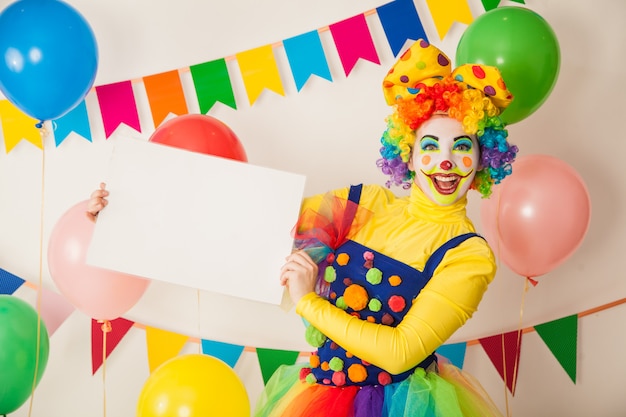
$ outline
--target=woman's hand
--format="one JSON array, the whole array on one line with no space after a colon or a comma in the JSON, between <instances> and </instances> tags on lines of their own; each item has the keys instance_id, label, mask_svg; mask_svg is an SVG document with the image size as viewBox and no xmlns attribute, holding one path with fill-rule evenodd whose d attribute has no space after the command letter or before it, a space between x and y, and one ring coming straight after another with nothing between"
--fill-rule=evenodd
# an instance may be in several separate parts
<instances>
[{"instance_id":1,"label":"woman's hand","mask_svg":"<svg viewBox=\"0 0 626 417\"><path fill-rule=\"evenodd\" d=\"M296 251L286 258L286 263L281 269L280 281L282 285L287 287L291 298L294 304L297 304L300 299L305 295L314 291L317 279L318 271L318 265L312 260L308 254L303 251Z\"/></svg>"},{"instance_id":2,"label":"woman's hand","mask_svg":"<svg viewBox=\"0 0 626 417\"><path fill-rule=\"evenodd\" d=\"M106 183L100 183L100 188L92 192L88 203L86 215L91 221L95 222L99 212L107 206L108 202L106 198L110 193L105 189Z\"/></svg>"}]
</instances>

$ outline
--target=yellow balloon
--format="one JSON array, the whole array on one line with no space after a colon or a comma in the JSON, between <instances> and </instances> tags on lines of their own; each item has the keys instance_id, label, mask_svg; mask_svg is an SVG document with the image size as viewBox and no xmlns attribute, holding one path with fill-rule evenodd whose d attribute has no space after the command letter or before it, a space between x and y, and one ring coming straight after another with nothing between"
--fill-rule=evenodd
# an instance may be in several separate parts
<instances>
[{"instance_id":1,"label":"yellow balloon","mask_svg":"<svg viewBox=\"0 0 626 417\"><path fill-rule=\"evenodd\" d=\"M188 354L176 357L167 361L158 367L148 378L140 393L137 410L137 417L207 417L211 416L230 417L250 417L250 404L245 387L234 371L226 363L212 356L201 354Z\"/></svg>"}]
</instances>

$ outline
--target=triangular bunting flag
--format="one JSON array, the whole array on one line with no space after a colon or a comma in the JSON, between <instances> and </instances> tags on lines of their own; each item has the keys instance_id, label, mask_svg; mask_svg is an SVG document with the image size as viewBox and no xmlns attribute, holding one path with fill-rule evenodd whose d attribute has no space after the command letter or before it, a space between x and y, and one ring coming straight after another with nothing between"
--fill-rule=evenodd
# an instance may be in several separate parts
<instances>
[{"instance_id":1,"label":"triangular bunting flag","mask_svg":"<svg viewBox=\"0 0 626 417\"><path fill-rule=\"evenodd\" d=\"M284 91L280 76L278 67L274 55L272 45L267 45L236 54L237 59L244 84L251 106L257 100L263 90L266 88L284 96Z\"/></svg>"},{"instance_id":2,"label":"triangular bunting flag","mask_svg":"<svg viewBox=\"0 0 626 417\"><path fill-rule=\"evenodd\" d=\"M376 9L384 31L394 56L397 56L408 39L415 40L421 39L428 40L427 36L420 19L413 0L397 0L386 4Z\"/></svg>"},{"instance_id":3,"label":"triangular bunting flag","mask_svg":"<svg viewBox=\"0 0 626 417\"><path fill-rule=\"evenodd\" d=\"M461 369L463 368L466 350L467 344L466 342L462 342L463 343L447 344L443 345L437 348L437 353L444 357L448 359L452 364Z\"/></svg>"},{"instance_id":4,"label":"triangular bunting flag","mask_svg":"<svg viewBox=\"0 0 626 417\"><path fill-rule=\"evenodd\" d=\"M500 375L503 379L512 395L514 395L521 349L522 330L520 330L479 339L480 343Z\"/></svg>"},{"instance_id":5,"label":"triangular bunting flag","mask_svg":"<svg viewBox=\"0 0 626 417\"><path fill-rule=\"evenodd\" d=\"M440 39L444 38L452 26L455 21L469 25L473 20L470 8L466 0L426 0L439 35Z\"/></svg>"},{"instance_id":6,"label":"triangular bunting flag","mask_svg":"<svg viewBox=\"0 0 626 417\"><path fill-rule=\"evenodd\" d=\"M84 100L78 104L78 105L65 115L58 119L52 121L55 141L57 147L64 141L71 132L75 132L89 141L92 142L92 138L87 109L85 101Z\"/></svg>"},{"instance_id":7,"label":"triangular bunting flag","mask_svg":"<svg viewBox=\"0 0 626 417\"><path fill-rule=\"evenodd\" d=\"M200 64L191 66L190 69L201 113L204 114L208 113L213 106L218 101L235 109L237 109L233 90L225 59L224 58Z\"/></svg>"},{"instance_id":8,"label":"triangular bunting flag","mask_svg":"<svg viewBox=\"0 0 626 417\"><path fill-rule=\"evenodd\" d=\"M25 114L8 100L0 100L0 119L2 123L2 128L5 144L6 153L8 153L23 139L33 144L43 150L43 143L40 131L36 126L39 122L35 119Z\"/></svg>"},{"instance_id":9,"label":"triangular bunting flag","mask_svg":"<svg viewBox=\"0 0 626 417\"><path fill-rule=\"evenodd\" d=\"M481 0L485 11L489 11L493 9L497 8L501 0Z\"/></svg>"},{"instance_id":10,"label":"triangular bunting flag","mask_svg":"<svg viewBox=\"0 0 626 417\"><path fill-rule=\"evenodd\" d=\"M574 383L576 383L577 357L578 314L566 317L546 323L534 326L534 328Z\"/></svg>"},{"instance_id":11,"label":"triangular bunting flag","mask_svg":"<svg viewBox=\"0 0 626 417\"><path fill-rule=\"evenodd\" d=\"M217 358L223 361L231 367L235 366L244 349L244 346L214 341L206 340L202 339L201 344L203 353Z\"/></svg>"},{"instance_id":12,"label":"triangular bunting flag","mask_svg":"<svg viewBox=\"0 0 626 417\"><path fill-rule=\"evenodd\" d=\"M41 315L42 319L45 323L49 336L52 336L62 323L72 314L75 309L73 305L63 296L51 290L42 287L41 292Z\"/></svg>"},{"instance_id":13,"label":"triangular bunting flag","mask_svg":"<svg viewBox=\"0 0 626 417\"><path fill-rule=\"evenodd\" d=\"M118 318L110 321L110 330L106 335L106 358L108 358L112 352L134 324L134 322L122 318ZM103 330L104 325L96 320L92 319L91 324L92 356L92 374L95 374L102 364L103 362L103 345L105 328Z\"/></svg>"},{"instance_id":14,"label":"triangular bunting flag","mask_svg":"<svg viewBox=\"0 0 626 417\"><path fill-rule=\"evenodd\" d=\"M311 75L316 75L332 82L332 78L318 31L316 30L298 36L283 40L283 45L296 85L299 92Z\"/></svg>"},{"instance_id":15,"label":"triangular bunting flag","mask_svg":"<svg viewBox=\"0 0 626 417\"><path fill-rule=\"evenodd\" d=\"M111 84L96 87L96 92L99 104L105 132L105 138L108 139L118 126L123 123L136 130L141 133L139 117L137 110L135 98L131 81L125 81L117 83Z\"/></svg>"},{"instance_id":16,"label":"triangular bunting flag","mask_svg":"<svg viewBox=\"0 0 626 417\"><path fill-rule=\"evenodd\" d=\"M348 76L360 58L364 59L377 64L381 64L369 30L364 13L328 26L344 69L345 75Z\"/></svg>"},{"instance_id":17,"label":"triangular bunting flag","mask_svg":"<svg viewBox=\"0 0 626 417\"><path fill-rule=\"evenodd\" d=\"M14 275L5 270L0 268L0 294L12 295L20 286L22 286L25 280Z\"/></svg>"},{"instance_id":18,"label":"triangular bunting flag","mask_svg":"<svg viewBox=\"0 0 626 417\"><path fill-rule=\"evenodd\" d=\"M256 348L256 350L260 366L264 382L265 385L278 367L282 365L293 365L299 356L299 352L293 351L268 349L262 348Z\"/></svg>"},{"instance_id":19,"label":"triangular bunting flag","mask_svg":"<svg viewBox=\"0 0 626 417\"><path fill-rule=\"evenodd\" d=\"M149 369L151 373L164 362L178 355L183 347L187 342L189 337L172 332L147 326L146 327L146 335Z\"/></svg>"},{"instance_id":20,"label":"triangular bunting flag","mask_svg":"<svg viewBox=\"0 0 626 417\"><path fill-rule=\"evenodd\" d=\"M143 80L152 114L154 126L158 127L165 118L171 113L178 115L188 114L188 110L178 70L174 70L158 74L143 77Z\"/></svg>"}]
</instances>

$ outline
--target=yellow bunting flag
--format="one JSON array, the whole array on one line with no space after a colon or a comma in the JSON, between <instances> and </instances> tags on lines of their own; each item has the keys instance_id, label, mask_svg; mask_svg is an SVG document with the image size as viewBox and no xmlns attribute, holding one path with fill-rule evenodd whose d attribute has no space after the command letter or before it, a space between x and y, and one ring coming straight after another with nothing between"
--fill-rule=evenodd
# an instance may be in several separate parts
<instances>
[{"instance_id":1,"label":"yellow bunting flag","mask_svg":"<svg viewBox=\"0 0 626 417\"><path fill-rule=\"evenodd\" d=\"M39 148L43 150L43 144L42 137L39 130L36 126L38 121L22 112L8 100L0 100L0 117L5 145L6 153L8 153L23 139L27 140Z\"/></svg>"},{"instance_id":2,"label":"yellow bunting flag","mask_svg":"<svg viewBox=\"0 0 626 417\"><path fill-rule=\"evenodd\" d=\"M455 21L469 25L474 20L470 9L467 0L426 0L429 8L440 39L443 39L450 29Z\"/></svg>"},{"instance_id":3,"label":"yellow bunting flag","mask_svg":"<svg viewBox=\"0 0 626 417\"><path fill-rule=\"evenodd\" d=\"M283 96L285 95L278 67L273 53L273 49L271 45L268 45L243 52L236 55L242 77L249 99L250 105L252 105L260 95L262 91L266 88L275 92Z\"/></svg>"},{"instance_id":4,"label":"yellow bunting flag","mask_svg":"<svg viewBox=\"0 0 626 417\"><path fill-rule=\"evenodd\" d=\"M148 358L149 368L151 373L159 366L166 361L178 355L183 347L187 342L190 337L172 332L147 326L146 327L146 339Z\"/></svg>"}]
</instances>

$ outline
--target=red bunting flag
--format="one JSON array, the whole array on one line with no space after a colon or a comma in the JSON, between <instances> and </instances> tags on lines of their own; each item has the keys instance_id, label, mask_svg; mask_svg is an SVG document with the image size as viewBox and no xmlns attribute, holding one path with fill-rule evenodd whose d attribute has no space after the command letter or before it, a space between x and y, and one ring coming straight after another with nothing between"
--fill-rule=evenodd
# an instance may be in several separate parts
<instances>
[{"instance_id":1,"label":"red bunting flag","mask_svg":"<svg viewBox=\"0 0 626 417\"><path fill-rule=\"evenodd\" d=\"M110 321L110 329L104 324L92 319L91 323L92 349L92 374L95 374L103 363L103 344L105 331L109 330L106 334L106 357L107 359L112 352L134 324L134 322L122 318L118 318Z\"/></svg>"},{"instance_id":2,"label":"red bunting flag","mask_svg":"<svg viewBox=\"0 0 626 417\"><path fill-rule=\"evenodd\" d=\"M522 330L502 334L479 339L480 343L501 376L512 395L514 395L516 382L518 374L522 334Z\"/></svg>"}]
</instances>

